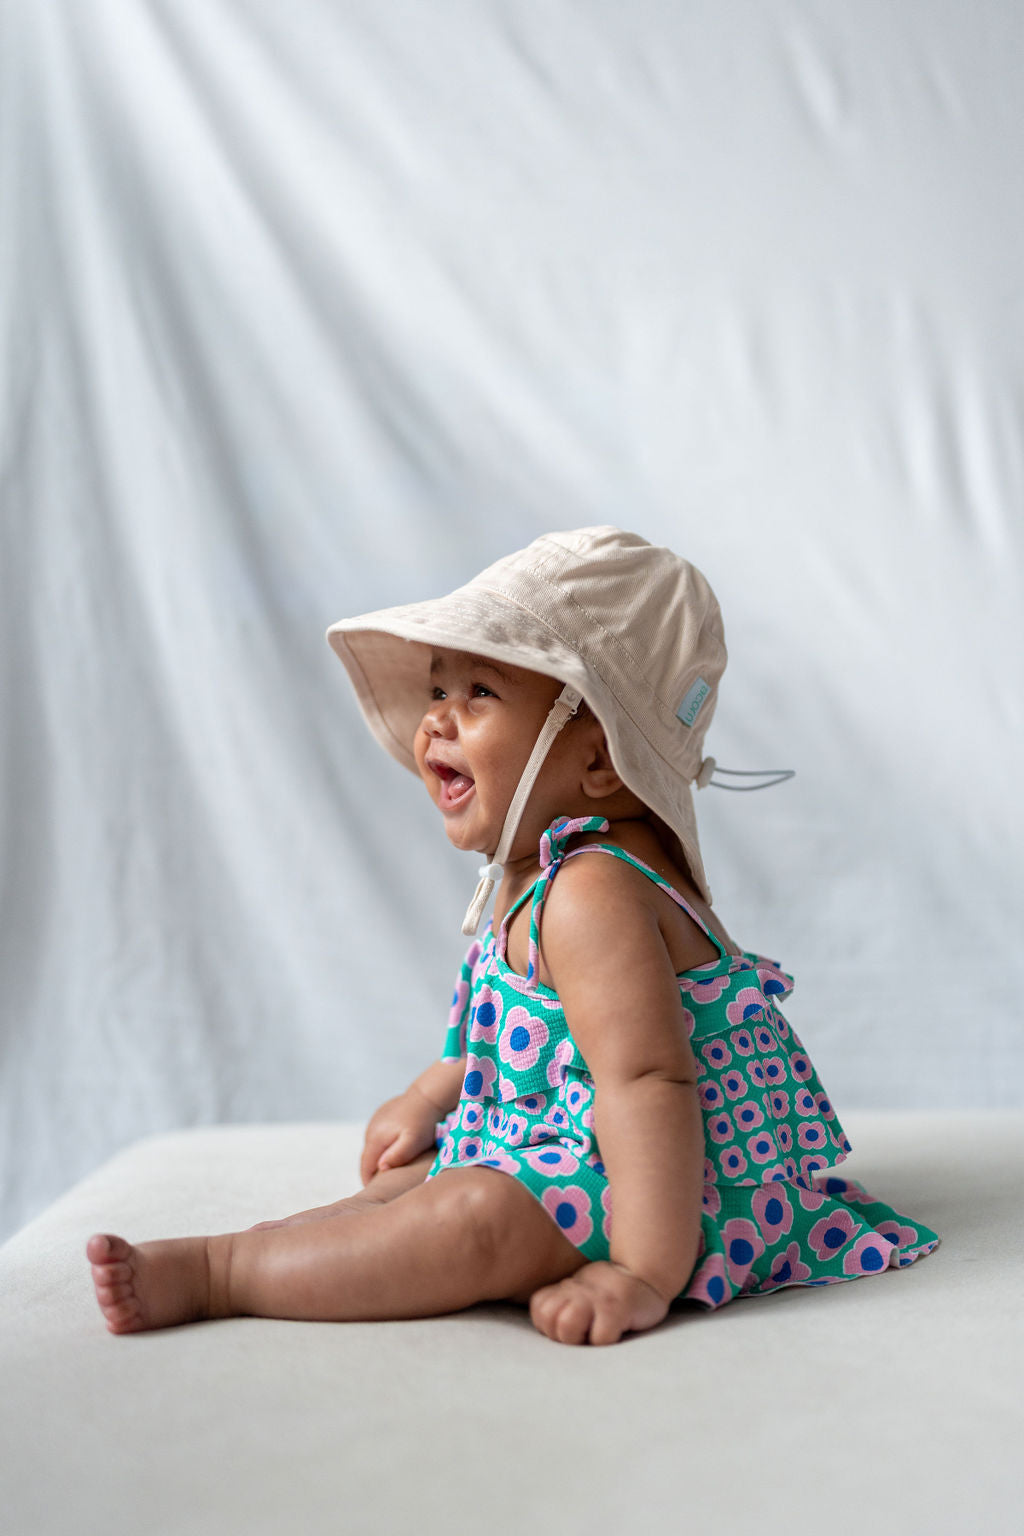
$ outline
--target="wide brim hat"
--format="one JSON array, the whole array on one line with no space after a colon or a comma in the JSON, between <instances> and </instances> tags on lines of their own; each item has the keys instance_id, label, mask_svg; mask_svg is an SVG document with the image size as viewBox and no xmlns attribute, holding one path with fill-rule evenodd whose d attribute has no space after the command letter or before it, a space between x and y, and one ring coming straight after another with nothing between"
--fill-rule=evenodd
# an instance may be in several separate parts
<instances>
[{"instance_id":1,"label":"wide brim hat","mask_svg":"<svg viewBox=\"0 0 1024 1536\"><path fill-rule=\"evenodd\" d=\"M675 836L693 881L709 904L711 897L699 845L691 786L701 772L704 736L716 705L718 684L727 659L720 609L707 580L688 560L611 526L545 534L524 549L499 560L447 596L372 612L337 622L327 630L328 641L347 669L365 717L376 739L399 762L416 773L412 741L428 704L431 650L439 648L462 650L548 675L578 690L603 727L615 771Z\"/></svg>"}]
</instances>

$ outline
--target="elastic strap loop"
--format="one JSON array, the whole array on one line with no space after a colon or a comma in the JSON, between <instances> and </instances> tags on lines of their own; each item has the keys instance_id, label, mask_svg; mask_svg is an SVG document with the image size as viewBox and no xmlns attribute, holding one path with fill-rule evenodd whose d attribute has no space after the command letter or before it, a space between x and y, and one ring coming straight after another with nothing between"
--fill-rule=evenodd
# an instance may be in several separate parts
<instances>
[{"instance_id":1,"label":"elastic strap loop","mask_svg":"<svg viewBox=\"0 0 1024 1536\"><path fill-rule=\"evenodd\" d=\"M698 788L710 786L735 792L749 792L776 786L795 776L796 770L783 769L761 770L730 770L719 766L713 757L708 757L703 760L694 782ZM713 775L721 775L734 778L757 778L766 781L761 783L740 785L719 782Z\"/></svg>"}]
</instances>

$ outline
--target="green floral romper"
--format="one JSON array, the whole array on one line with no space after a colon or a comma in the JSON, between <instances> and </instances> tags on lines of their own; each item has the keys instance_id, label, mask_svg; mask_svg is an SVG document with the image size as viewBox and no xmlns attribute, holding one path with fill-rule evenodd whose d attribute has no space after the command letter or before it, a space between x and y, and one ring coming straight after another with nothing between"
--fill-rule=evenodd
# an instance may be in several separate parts
<instances>
[{"instance_id":1,"label":"green floral romper","mask_svg":"<svg viewBox=\"0 0 1024 1536\"><path fill-rule=\"evenodd\" d=\"M442 1059L467 1058L460 1103L437 1127L437 1154L428 1178L450 1167L491 1166L520 1180L588 1260L608 1259L612 1216L608 1181L594 1133L594 1083L554 991L536 982L540 920L551 884L566 859L593 853L615 856L643 872L683 908L720 951L718 959L678 975L683 1013L697 1065L705 1134L702 1240L694 1269L679 1295L713 1310L734 1298L788 1287L830 1284L909 1264L938 1246L938 1235L871 1196L857 1182L826 1172L843 1161L851 1148L805 1050L777 1006L794 985L777 963L751 953L730 956L680 894L640 860L609 844L588 844L566 853L568 841L579 832L608 832L608 822L598 818L556 821L541 838L541 876L506 916L496 936L491 926L469 949L457 983ZM512 971L505 960L509 920L532 895L527 976Z\"/></svg>"}]
</instances>

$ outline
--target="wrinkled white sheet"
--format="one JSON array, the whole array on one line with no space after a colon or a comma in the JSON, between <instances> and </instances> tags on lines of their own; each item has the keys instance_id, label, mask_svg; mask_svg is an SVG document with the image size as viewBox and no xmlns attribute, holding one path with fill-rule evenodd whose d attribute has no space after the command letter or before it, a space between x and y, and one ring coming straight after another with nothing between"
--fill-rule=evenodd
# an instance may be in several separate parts
<instances>
[{"instance_id":1,"label":"wrinkled white sheet","mask_svg":"<svg viewBox=\"0 0 1024 1536\"><path fill-rule=\"evenodd\" d=\"M0 704L3 722L0 1127L5 1230L126 1141L166 1128L212 1121L360 1117L410 1078L437 1050L473 865L450 852L420 789L373 746L321 632L340 615L442 591L543 529L612 521L673 545L705 568L722 601L732 657L708 748L730 768L796 766L798 778L762 795L701 794L705 858L722 917L744 943L780 957L799 981L791 1013L839 1107L1020 1104L1021 742L1024 237L1021 11L1003 0L738 3L298 0L3 0L0 9Z\"/></svg>"}]
</instances>

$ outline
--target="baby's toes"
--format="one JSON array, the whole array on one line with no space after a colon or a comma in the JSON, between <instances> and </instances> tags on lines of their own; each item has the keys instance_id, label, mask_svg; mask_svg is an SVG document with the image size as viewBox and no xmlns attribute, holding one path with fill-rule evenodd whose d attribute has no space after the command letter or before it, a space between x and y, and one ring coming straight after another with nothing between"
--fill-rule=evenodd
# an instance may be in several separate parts
<instances>
[{"instance_id":1,"label":"baby's toes","mask_svg":"<svg viewBox=\"0 0 1024 1536\"><path fill-rule=\"evenodd\" d=\"M113 1333L122 1333L140 1330L144 1326L140 1304L134 1294L124 1300L107 1305L101 1303L101 1308L109 1331Z\"/></svg>"},{"instance_id":2,"label":"baby's toes","mask_svg":"<svg viewBox=\"0 0 1024 1536\"><path fill-rule=\"evenodd\" d=\"M130 1258L131 1247L123 1238L110 1234L94 1234L87 1243L86 1256L93 1265L107 1265L126 1262Z\"/></svg>"},{"instance_id":3,"label":"baby's toes","mask_svg":"<svg viewBox=\"0 0 1024 1536\"><path fill-rule=\"evenodd\" d=\"M130 1281L118 1282L108 1282L99 1277L95 1282L95 1289L98 1302L105 1310L113 1305L131 1299L134 1295L134 1286Z\"/></svg>"}]
</instances>

